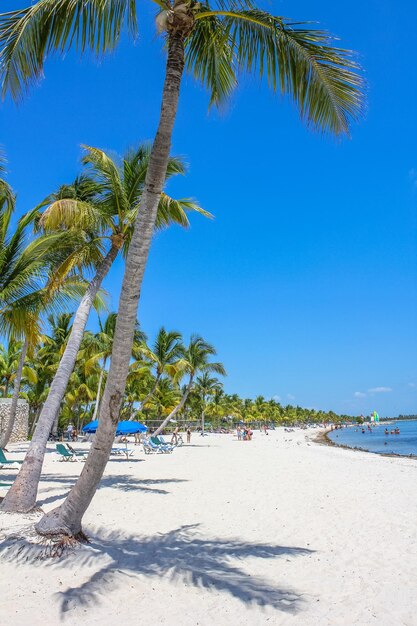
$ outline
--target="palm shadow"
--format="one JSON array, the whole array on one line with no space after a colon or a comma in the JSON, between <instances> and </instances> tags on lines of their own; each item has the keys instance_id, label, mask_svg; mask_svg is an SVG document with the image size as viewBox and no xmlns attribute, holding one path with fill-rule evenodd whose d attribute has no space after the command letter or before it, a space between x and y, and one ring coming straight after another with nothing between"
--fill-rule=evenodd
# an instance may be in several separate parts
<instances>
[{"instance_id":1,"label":"palm shadow","mask_svg":"<svg viewBox=\"0 0 417 626\"><path fill-rule=\"evenodd\" d=\"M142 493L165 495L170 494L170 491L160 487L172 483L188 482L186 479L167 478L151 479L137 479L128 474L119 474L117 475L105 475L100 482L99 489L107 487L114 488L120 491L128 492L131 491L138 491ZM41 506L52 503L65 498L67 494L67 490L63 493L55 493L49 496L45 494L51 491L56 491L59 487L68 488L75 484L79 476L75 474L63 476L58 476L54 474L42 474L42 480L48 483L58 483L56 486L42 487L42 482L40 484L40 490L38 495L37 504ZM12 484L17 474L0 474L0 483L6 482Z\"/></svg>"},{"instance_id":2,"label":"palm shadow","mask_svg":"<svg viewBox=\"0 0 417 626\"><path fill-rule=\"evenodd\" d=\"M248 544L237 539L203 538L197 533L198 524L182 526L165 534L159 534L151 537L121 536L118 532L109 533L102 530L99 536L93 538L89 547L77 554L77 566L89 563L100 554L107 562L85 582L57 593L62 615L80 605L88 608L100 603L101 597L106 597L124 584L124 576L141 575L145 577L163 578L168 575L171 580L210 591L215 590L238 599L245 605L268 606L287 613L298 613L306 602L302 594L291 588L277 585L263 578L248 575L235 561L241 562L246 558L256 558L269 559L283 556L287 558L309 555L315 551L303 548L263 544Z\"/></svg>"}]
</instances>

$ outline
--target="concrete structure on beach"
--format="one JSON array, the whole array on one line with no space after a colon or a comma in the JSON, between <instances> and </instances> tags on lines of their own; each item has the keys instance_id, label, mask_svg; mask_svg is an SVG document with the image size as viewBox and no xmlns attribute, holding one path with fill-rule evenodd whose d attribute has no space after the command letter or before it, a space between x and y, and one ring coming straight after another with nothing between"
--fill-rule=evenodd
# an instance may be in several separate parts
<instances>
[{"instance_id":1,"label":"concrete structure on beach","mask_svg":"<svg viewBox=\"0 0 417 626\"><path fill-rule=\"evenodd\" d=\"M10 440L12 442L25 441L28 437L28 425L29 407L27 402L19 398L16 413L16 417ZM11 404L12 398L2 398L0 401L0 434L1 436L6 429L8 424Z\"/></svg>"}]
</instances>

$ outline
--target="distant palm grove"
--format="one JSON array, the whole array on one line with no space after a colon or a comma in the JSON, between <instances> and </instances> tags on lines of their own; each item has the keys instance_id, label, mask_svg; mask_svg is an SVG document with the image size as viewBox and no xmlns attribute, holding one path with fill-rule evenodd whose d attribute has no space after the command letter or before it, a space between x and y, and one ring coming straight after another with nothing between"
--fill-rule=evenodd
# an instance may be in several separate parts
<instances>
[{"instance_id":1,"label":"distant palm grove","mask_svg":"<svg viewBox=\"0 0 417 626\"><path fill-rule=\"evenodd\" d=\"M146 335L137 329L127 383L120 419L138 420L156 428L176 409L184 393L187 349L180 334L162 328L153 342L147 341ZM310 422L314 423L333 422L349 418L335 413L289 405L284 406L274 399L267 399L261 396L251 399L224 392L222 381L210 372L213 365L221 371L220 365L208 362L201 365L201 371L196 377L184 406L176 415L177 421L195 428L201 428L204 414L206 429L231 428L238 422L284 425L292 425ZM97 332L85 331L74 369L69 381L58 418L52 429L52 434L58 434L71 422L78 431L87 423L96 417L101 393L106 379L106 366L111 352L116 314L111 313L100 322L101 329ZM70 333L72 316L71 312L47 316L45 333L31 355L26 358L23 369L20 397L27 400L30 410L30 430L33 431ZM22 342L12 339L0 346L0 397L12 396L20 354L23 346ZM214 349L206 344L209 353L214 355Z\"/></svg>"}]
</instances>

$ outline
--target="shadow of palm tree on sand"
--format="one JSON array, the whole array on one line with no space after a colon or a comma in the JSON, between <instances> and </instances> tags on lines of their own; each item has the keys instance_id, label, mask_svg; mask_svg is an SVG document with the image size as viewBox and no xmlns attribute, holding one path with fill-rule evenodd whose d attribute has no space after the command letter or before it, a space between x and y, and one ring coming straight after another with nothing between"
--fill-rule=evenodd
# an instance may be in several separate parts
<instances>
[{"instance_id":1,"label":"shadow of palm tree on sand","mask_svg":"<svg viewBox=\"0 0 417 626\"><path fill-rule=\"evenodd\" d=\"M305 602L301 594L290 588L279 587L265 579L248 575L236 562L249 558L269 559L284 556L288 558L310 554L314 551L302 548L243 543L237 539L202 538L198 532L199 524L182 526L165 534L140 538L135 536L121 537L119 533L107 533L103 530L99 536L92 538L90 546L77 553L77 565L82 561L86 564L97 558L97 552L108 561L86 581L79 585L58 593L62 615L78 606L90 607L100 602L100 596L104 597L124 584L124 576L142 575L148 578L169 576L172 580L207 590L215 590L232 596L247 605L269 606L288 613L297 613Z\"/></svg>"}]
</instances>

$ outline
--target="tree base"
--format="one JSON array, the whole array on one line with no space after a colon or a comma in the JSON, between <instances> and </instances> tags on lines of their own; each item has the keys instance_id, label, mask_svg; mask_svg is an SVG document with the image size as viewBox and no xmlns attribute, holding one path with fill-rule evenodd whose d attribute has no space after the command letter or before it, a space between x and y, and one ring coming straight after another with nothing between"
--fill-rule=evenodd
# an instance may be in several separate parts
<instances>
[{"instance_id":1,"label":"tree base","mask_svg":"<svg viewBox=\"0 0 417 626\"><path fill-rule=\"evenodd\" d=\"M60 541L64 543L66 540L73 541L77 543L85 543L89 541L87 537L80 527L75 530L65 524L60 517L60 508L58 507L43 516L35 525L36 532L41 536L48 539L48 538L53 542Z\"/></svg>"},{"instance_id":2,"label":"tree base","mask_svg":"<svg viewBox=\"0 0 417 626\"><path fill-rule=\"evenodd\" d=\"M41 509L38 509L27 515L8 513L3 513L2 518L2 530L0 536L1 547L0 554L3 559L18 562L33 562L53 558L59 558L83 544L90 542L82 531L75 536L70 536L66 533L42 534L37 530L37 526L45 517Z\"/></svg>"}]
</instances>

